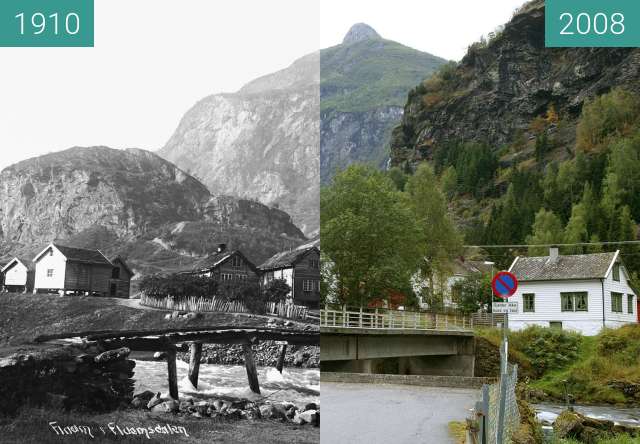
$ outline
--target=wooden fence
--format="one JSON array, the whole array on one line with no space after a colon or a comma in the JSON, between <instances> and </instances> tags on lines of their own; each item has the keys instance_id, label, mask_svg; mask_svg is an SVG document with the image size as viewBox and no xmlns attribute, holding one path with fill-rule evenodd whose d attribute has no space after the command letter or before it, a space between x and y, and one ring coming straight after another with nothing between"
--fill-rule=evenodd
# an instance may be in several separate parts
<instances>
[{"instance_id":1,"label":"wooden fence","mask_svg":"<svg viewBox=\"0 0 640 444\"><path fill-rule=\"evenodd\" d=\"M239 301L224 301L216 297L210 298L199 297L175 298L172 296L163 297L159 298L151 297L143 293L140 299L140 305L161 309L172 310L196 312L218 312L241 313L250 313L250 310ZM273 302L265 303L265 313L285 318L306 320L308 312L307 307L281 302L277 303Z\"/></svg>"},{"instance_id":2,"label":"wooden fence","mask_svg":"<svg viewBox=\"0 0 640 444\"><path fill-rule=\"evenodd\" d=\"M363 328L378 329L443 330L472 330L473 322L470 317L461 314L422 312L413 312L382 309L367 309L349 310L345 307L336 310L327 308L321 310L320 323L321 327Z\"/></svg>"},{"instance_id":3,"label":"wooden fence","mask_svg":"<svg viewBox=\"0 0 640 444\"><path fill-rule=\"evenodd\" d=\"M266 310L267 314L275 315L275 316L293 319L307 319L308 313L308 307L296 305L284 302L267 302L266 305Z\"/></svg>"}]
</instances>

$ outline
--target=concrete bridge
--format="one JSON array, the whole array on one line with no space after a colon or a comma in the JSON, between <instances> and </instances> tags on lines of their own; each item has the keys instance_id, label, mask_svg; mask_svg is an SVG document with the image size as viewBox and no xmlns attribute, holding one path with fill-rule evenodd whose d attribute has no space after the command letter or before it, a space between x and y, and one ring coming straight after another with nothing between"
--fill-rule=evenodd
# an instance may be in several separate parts
<instances>
[{"instance_id":1,"label":"concrete bridge","mask_svg":"<svg viewBox=\"0 0 640 444\"><path fill-rule=\"evenodd\" d=\"M386 373L420 375L465 376L474 376L475 354L475 344L471 321L467 318L453 315L435 315L431 313L414 313L398 311L348 311L344 310L321 310L321 359L322 371L358 373Z\"/></svg>"}]
</instances>

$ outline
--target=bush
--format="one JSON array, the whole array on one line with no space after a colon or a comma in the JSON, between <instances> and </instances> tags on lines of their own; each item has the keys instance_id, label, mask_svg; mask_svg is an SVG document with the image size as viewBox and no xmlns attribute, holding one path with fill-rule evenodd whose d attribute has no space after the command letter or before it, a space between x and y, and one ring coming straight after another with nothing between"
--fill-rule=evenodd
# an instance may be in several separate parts
<instances>
[{"instance_id":1,"label":"bush","mask_svg":"<svg viewBox=\"0 0 640 444\"><path fill-rule=\"evenodd\" d=\"M572 363L577 359L581 338L579 334L562 330L532 326L514 335L519 347L530 360L538 373L542 374L550 370L563 368Z\"/></svg>"},{"instance_id":2,"label":"bush","mask_svg":"<svg viewBox=\"0 0 640 444\"><path fill-rule=\"evenodd\" d=\"M263 300L266 302L277 302L285 301L289 294L291 290L291 288L284 279L274 279L268 283L265 287L262 292Z\"/></svg>"},{"instance_id":3,"label":"bush","mask_svg":"<svg viewBox=\"0 0 640 444\"><path fill-rule=\"evenodd\" d=\"M209 278L187 274L179 274L164 275L157 274L145 276L140 282L139 289L148 296L158 298L169 296L180 298L189 297L206 297L211 298L216 294L217 282Z\"/></svg>"}]
</instances>

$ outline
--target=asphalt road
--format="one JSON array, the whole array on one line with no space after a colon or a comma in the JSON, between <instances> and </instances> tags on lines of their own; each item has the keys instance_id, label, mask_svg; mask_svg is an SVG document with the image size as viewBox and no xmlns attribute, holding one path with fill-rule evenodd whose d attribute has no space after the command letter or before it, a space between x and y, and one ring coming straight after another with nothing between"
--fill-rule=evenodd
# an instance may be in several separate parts
<instances>
[{"instance_id":1,"label":"asphalt road","mask_svg":"<svg viewBox=\"0 0 640 444\"><path fill-rule=\"evenodd\" d=\"M351 384L321 382L322 419L321 444L454 444L448 432L448 422L453 421L463 421L480 396L480 390L405 386L407 385Z\"/></svg>"}]
</instances>

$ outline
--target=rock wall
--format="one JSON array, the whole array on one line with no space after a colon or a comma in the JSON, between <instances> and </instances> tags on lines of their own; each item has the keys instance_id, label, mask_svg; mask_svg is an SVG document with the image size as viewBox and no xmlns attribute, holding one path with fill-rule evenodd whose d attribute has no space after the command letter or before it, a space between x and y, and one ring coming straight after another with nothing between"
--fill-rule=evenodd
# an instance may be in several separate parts
<instances>
[{"instance_id":1,"label":"rock wall","mask_svg":"<svg viewBox=\"0 0 640 444\"><path fill-rule=\"evenodd\" d=\"M396 165L410 164L431 158L436 147L457 141L482 141L497 149L504 144L512 142L519 133L528 131L533 118L546 113L552 105L568 127L567 134L573 135L572 127L585 101L618 86L634 91L640 91L640 50L636 48L546 48L544 40L545 3L541 0L535 0L521 9L487 45L473 44L466 55L442 83L438 91L430 91L422 84L410 91L401 124L393 130L391 146L391 164Z\"/></svg>"},{"instance_id":2,"label":"rock wall","mask_svg":"<svg viewBox=\"0 0 640 444\"><path fill-rule=\"evenodd\" d=\"M104 352L96 344L88 343L81 345L58 347L42 351L14 354L0 360L0 398L4 400L0 405L0 412L10 414L15 412L25 405L36 406L45 406L64 409L77 409L95 411L110 411L122 405L127 405L133 397L134 382L132 378L134 373L135 362L127 359L130 350L126 348Z\"/></svg>"}]
</instances>

